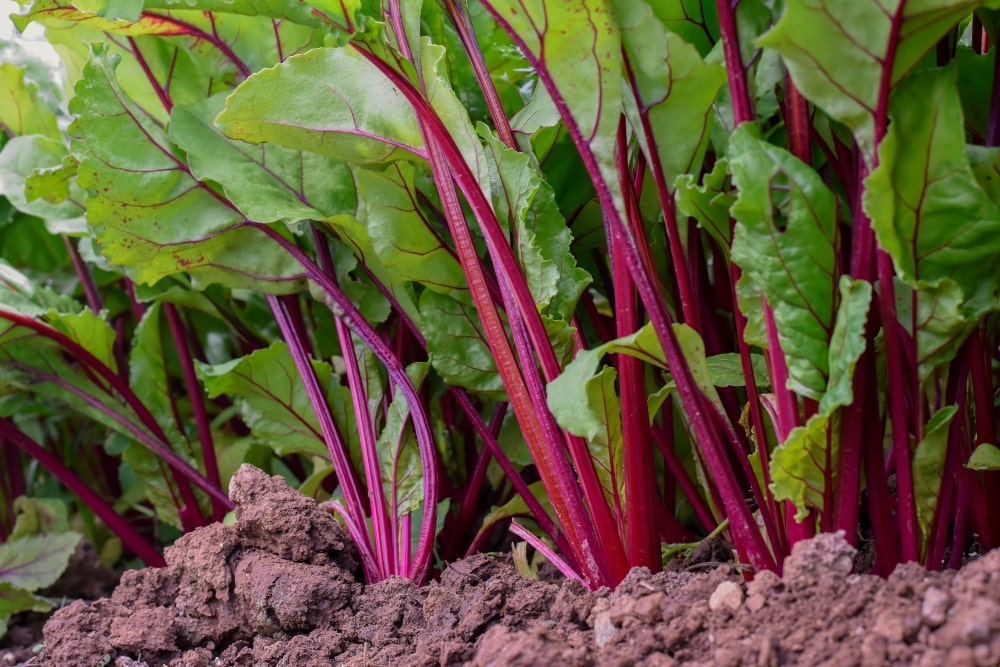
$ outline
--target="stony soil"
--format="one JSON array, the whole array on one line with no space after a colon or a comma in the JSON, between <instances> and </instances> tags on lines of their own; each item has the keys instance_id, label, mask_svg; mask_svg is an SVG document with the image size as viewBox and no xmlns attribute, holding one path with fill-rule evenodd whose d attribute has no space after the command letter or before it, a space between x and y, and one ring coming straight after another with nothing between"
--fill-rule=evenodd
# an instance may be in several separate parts
<instances>
[{"instance_id":1,"label":"stony soil","mask_svg":"<svg viewBox=\"0 0 1000 667\"><path fill-rule=\"evenodd\" d=\"M844 667L855 665L1000 665L1000 550L975 560L959 572L929 573L916 566L903 566L887 579L850 573L855 553L841 537L827 535L799 545L787 562L784 578L761 572L748 584L732 565L704 564L656 575L637 569L614 591L588 592L573 580L533 581L519 575L507 557L480 555L449 566L437 581L420 589L399 578L365 586L357 579L357 558L343 529L313 502L256 469L244 465L234 478L230 493L238 507L236 526L213 525L185 536L167 551L168 568L126 572L112 596L91 603L75 602L57 612L44 627L44 650L21 664L56 667L104 665L200 667L225 666L325 667L329 665L380 666L631 666L714 665L719 667L797 665Z\"/></svg>"}]
</instances>

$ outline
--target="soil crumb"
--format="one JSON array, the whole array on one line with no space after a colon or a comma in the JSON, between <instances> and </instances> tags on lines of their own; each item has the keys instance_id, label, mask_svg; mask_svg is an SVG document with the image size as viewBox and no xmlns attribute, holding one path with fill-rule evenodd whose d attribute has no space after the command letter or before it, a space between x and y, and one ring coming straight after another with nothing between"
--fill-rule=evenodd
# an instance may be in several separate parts
<instances>
[{"instance_id":1,"label":"soil crumb","mask_svg":"<svg viewBox=\"0 0 1000 667\"><path fill-rule=\"evenodd\" d=\"M616 590L587 591L575 580L535 581L519 576L508 556L480 555L449 565L437 581L421 588L397 578L365 586L358 579L358 557L343 528L313 501L247 464L234 476L229 493L238 507L235 526L213 525L186 535L166 552L167 567L127 572L111 596L92 602L77 601L55 613L44 627L44 650L19 664L49 667L112 665L123 667L325 667L331 665L413 667L450 666L649 666L699 665L717 667L939 665L1000 665L1000 551L991 552L957 571L934 573L913 565L900 566L888 579L851 573L856 551L839 535L823 535L795 546L782 577L763 571L747 583L734 565L709 566L654 574L636 568Z\"/></svg>"}]
</instances>

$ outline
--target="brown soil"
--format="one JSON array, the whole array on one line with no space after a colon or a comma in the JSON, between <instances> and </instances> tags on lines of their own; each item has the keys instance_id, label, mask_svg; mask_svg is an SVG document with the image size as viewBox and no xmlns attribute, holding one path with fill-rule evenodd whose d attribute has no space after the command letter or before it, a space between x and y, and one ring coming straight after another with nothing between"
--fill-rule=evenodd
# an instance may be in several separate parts
<instances>
[{"instance_id":1,"label":"brown soil","mask_svg":"<svg viewBox=\"0 0 1000 667\"><path fill-rule=\"evenodd\" d=\"M243 466L234 478L230 493L238 508L236 526L213 525L185 536L167 551L168 568L127 572L112 596L92 603L75 602L56 613L44 627L45 649L26 664L59 667L103 665L149 667L388 665L394 667L445 665L504 666L675 665L760 666L783 665L951 665L1000 665L1000 550L977 559L958 572L931 573L915 566L903 566L887 579L850 574L855 551L841 538L829 534L799 545L787 562L784 579L765 572L746 584L736 569L727 565L656 574L636 569L616 591L587 592L576 581L532 581L518 575L508 557L480 555L449 566L438 581L420 589L400 578L366 586L357 580L357 559L344 531L313 502L254 468Z\"/></svg>"}]
</instances>

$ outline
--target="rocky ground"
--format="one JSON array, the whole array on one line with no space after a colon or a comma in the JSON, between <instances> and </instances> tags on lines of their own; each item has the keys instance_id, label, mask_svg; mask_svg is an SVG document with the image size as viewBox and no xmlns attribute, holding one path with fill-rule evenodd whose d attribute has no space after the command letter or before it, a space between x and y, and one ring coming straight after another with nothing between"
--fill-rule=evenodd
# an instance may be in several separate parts
<instances>
[{"instance_id":1,"label":"rocky ground","mask_svg":"<svg viewBox=\"0 0 1000 667\"><path fill-rule=\"evenodd\" d=\"M166 552L168 567L126 572L111 596L93 602L73 601L45 623L42 650L26 627L14 629L0 653L0 665L149 667L389 665L393 667L466 665L631 666L714 665L718 667L796 665L847 667L853 665L1000 665L1000 552L991 552L955 572L932 573L914 565L903 566L887 579L851 573L855 552L841 537L826 535L799 545L786 563L784 578L761 572L747 584L736 567L693 557L677 570L654 575L638 568L614 591L590 592L570 580L533 581L518 574L507 556L480 555L448 566L436 582L420 588L398 578L367 586L359 582L357 557L343 529L311 500L286 487L282 480L244 465L234 478L230 493L238 508L235 526L213 525L188 534Z\"/></svg>"}]
</instances>

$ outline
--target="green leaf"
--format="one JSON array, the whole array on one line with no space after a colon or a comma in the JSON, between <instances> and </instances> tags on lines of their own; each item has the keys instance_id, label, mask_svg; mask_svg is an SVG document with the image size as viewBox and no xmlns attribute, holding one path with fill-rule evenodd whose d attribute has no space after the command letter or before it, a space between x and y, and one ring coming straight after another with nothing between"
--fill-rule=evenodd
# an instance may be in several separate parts
<instances>
[{"instance_id":1,"label":"green leaf","mask_svg":"<svg viewBox=\"0 0 1000 667\"><path fill-rule=\"evenodd\" d=\"M318 421L287 345L277 341L269 347L232 361L218 365L198 364L197 371L210 399L224 394L236 399L242 417L258 441L274 450L279 456L299 452L327 457L328 453ZM332 368L325 362L311 361L321 387L327 388L327 399L332 408L344 402L350 405L350 395L345 388L335 384ZM354 431L351 424L339 423L338 427L345 438Z\"/></svg>"},{"instance_id":2,"label":"green leaf","mask_svg":"<svg viewBox=\"0 0 1000 667\"><path fill-rule=\"evenodd\" d=\"M823 511L825 507L824 495L828 484L835 488L837 476L837 462L839 454L838 418L818 412L805 425L794 428L784 442L772 452L770 467L771 483L770 488L776 500L790 500L797 509L795 520L799 522L805 520L811 510Z\"/></svg>"},{"instance_id":3,"label":"green leaf","mask_svg":"<svg viewBox=\"0 0 1000 667\"><path fill-rule=\"evenodd\" d=\"M176 155L164 129L126 96L114 74L120 57L108 53L104 46L96 43L71 107L78 118L70 128L74 152L80 161L80 185L92 191L87 208L88 218L109 261L124 266L136 282L153 283L166 276L185 271L199 284L217 282L232 287L248 288L273 293L296 292L304 287L300 268L292 257L246 224L242 215L213 191L193 178L186 164Z\"/></svg>"},{"instance_id":4,"label":"green leaf","mask_svg":"<svg viewBox=\"0 0 1000 667\"><path fill-rule=\"evenodd\" d=\"M623 46L631 68L633 98L626 96L626 113L647 158L654 153L670 186L680 174L698 173L707 146L715 99L726 79L725 70L719 65L706 63L696 49L678 35L668 32L649 4L643 0L615 0L614 5L621 31ZM641 129L643 116L648 117L650 137Z\"/></svg>"},{"instance_id":5,"label":"green leaf","mask_svg":"<svg viewBox=\"0 0 1000 667\"><path fill-rule=\"evenodd\" d=\"M732 247L732 258L762 292L773 310L778 335L789 371L788 387L800 395L819 400L826 389L829 375L829 341L832 333L837 287L834 282L837 259L837 229L836 200L817 173L791 154L756 137L750 124L742 124L733 135L730 144L730 164L734 182L740 192L731 212L737 220Z\"/></svg>"},{"instance_id":6,"label":"green leaf","mask_svg":"<svg viewBox=\"0 0 1000 667\"><path fill-rule=\"evenodd\" d=\"M981 188L994 203L1000 204L1000 149L982 146L966 145L966 153L972 170L977 182Z\"/></svg>"},{"instance_id":7,"label":"green leaf","mask_svg":"<svg viewBox=\"0 0 1000 667\"><path fill-rule=\"evenodd\" d=\"M394 507L396 516L400 517L418 510L423 502L423 472L419 449L413 430L406 428L409 418L409 405L401 391L397 392L390 404L387 414L385 426L377 441L376 446L381 455L379 460L384 492ZM430 368L430 364L422 362L409 365L405 371L418 391Z\"/></svg>"},{"instance_id":8,"label":"green leaf","mask_svg":"<svg viewBox=\"0 0 1000 667\"><path fill-rule=\"evenodd\" d=\"M351 48L320 48L292 57L272 68L258 72L242 83L230 97L216 122L226 136L252 143L273 142L292 149L309 151L360 164L380 164L399 159L408 160L425 155L423 141L412 108L398 89L373 65Z\"/></svg>"},{"instance_id":9,"label":"green leaf","mask_svg":"<svg viewBox=\"0 0 1000 667\"><path fill-rule=\"evenodd\" d=\"M150 411L170 438L179 442L184 436L179 432L173 410L174 406L173 396L164 345L161 333L162 319L162 303L156 302L149 307L135 329L132 339L132 347L129 354L129 385Z\"/></svg>"},{"instance_id":10,"label":"green leaf","mask_svg":"<svg viewBox=\"0 0 1000 667\"><path fill-rule=\"evenodd\" d=\"M7 540L14 540L22 537L44 533L64 533L69 531L69 510L65 500L58 498L34 498L26 496L20 496L14 500L13 507L16 517L15 524L9 535Z\"/></svg>"},{"instance_id":11,"label":"green leaf","mask_svg":"<svg viewBox=\"0 0 1000 667\"><path fill-rule=\"evenodd\" d=\"M967 295L974 294L984 282L995 286L997 279L997 259L1000 254L1000 208L986 196L973 175L965 150L965 138L961 107L955 87L955 67L916 73L897 90L890 107L891 129L879 149L880 166L866 181L864 205L871 218L880 246L891 255L902 279L912 285L917 281L934 282L943 278L952 278Z\"/></svg>"},{"instance_id":12,"label":"green leaf","mask_svg":"<svg viewBox=\"0 0 1000 667\"><path fill-rule=\"evenodd\" d=\"M591 281L590 275L579 267L570 249L573 240L572 235L556 203L553 192L525 154L508 149L493 133L481 128L481 132L487 141L495 209L500 220L512 223L516 254L529 288L540 311L558 319L571 320L581 293Z\"/></svg>"},{"instance_id":13,"label":"green leaf","mask_svg":"<svg viewBox=\"0 0 1000 667\"><path fill-rule=\"evenodd\" d=\"M63 533L51 533L20 538L0 544L0 584L5 584L27 591L34 591L54 584L62 574L81 537L80 533L67 532Z\"/></svg>"},{"instance_id":14,"label":"green leaf","mask_svg":"<svg viewBox=\"0 0 1000 667\"><path fill-rule=\"evenodd\" d=\"M83 202L83 193L70 181L66 195L72 194L73 201L62 200L52 203L45 198L31 197L28 191L29 187L38 188L41 170L62 168L67 154L66 148L62 142L39 135L13 137L0 152L0 194L6 197L16 209L43 219L50 228L59 227L81 230L85 229Z\"/></svg>"},{"instance_id":15,"label":"green leaf","mask_svg":"<svg viewBox=\"0 0 1000 667\"><path fill-rule=\"evenodd\" d=\"M421 283L429 289L468 302L468 289L462 268L447 241L446 231L436 228L419 203L420 194L415 186L413 166L403 162L395 162L382 172L360 169L355 172L362 219L366 220L368 233L373 249L393 281L406 280Z\"/></svg>"},{"instance_id":16,"label":"green leaf","mask_svg":"<svg viewBox=\"0 0 1000 667\"><path fill-rule=\"evenodd\" d=\"M505 391L497 369L495 360L485 340L478 315L474 308L445 295L426 289L420 297L420 329L426 338L429 360L445 382L496 397L505 396Z\"/></svg>"},{"instance_id":17,"label":"green leaf","mask_svg":"<svg viewBox=\"0 0 1000 667\"><path fill-rule=\"evenodd\" d=\"M33 135L42 135L55 139L60 137L56 115L39 93L39 86L32 81L25 79L26 70L10 62L0 63L0 128L10 136Z\"/></svg>"},{"instance_id":18,"label":"green leaf","mask_svg":"<svg viewBox=\"0 0 1000 667\"><path fill-rule=\"evenodd\" d=\"M908 74L951 28L981 4L981 0L928 0L876 2L842 2L838 0L786 0L784 14L776 26L757 41L759 45L776 50L781 54L796 86L805 97L851 129L869 161L873 159L875 149L874 122L890 48L894 50L888 82L893 88ZM893 30L894 17L902 12L897 34ZM918 108L921 113L932 107L926 98Z\"/></svg>"},{"instance_id":19,"label":"green leaf","mask_svg":"<svg viewBox=\"0 0 1000 667\"><path fill-rule=\"evenodd\" d=\"M968 46L958 44L955 53L955 62L958 69L958 89L961 100L966 126L980 140L985 141L991 105L991 86L983 86L983 82L992 80L996 50L991 48L986 54L978 54Z\"/></svg>"},{"instance_id":20,"label":"green leaf","mask_svg":"<svg viewBox=\"0 0 1000 667\"><path fill-rule=\"evenodd\" d=\"M831 414L836 407L849 405L853 400L853 377L856 364L866 347L865 326L872 298L872 285L865 281L856 281L847 276L842 276L840 280L840 300L829 348L829 383L819 405L820 413Z\"/></svg>"},{"instance_id":21,"label":"green leaf","mask_svg":"<svg viewBox=\"0 0 1000 667\"><path fill-rule=\"evenodd\" d=\"M1000 449L995 445L988 443L981 443L973 452L966 466L968 468L974 470L1000 470Z\"/></svg>"},{"instance_id":22,"label":"green leaf","mask_svg":"<svg viewBox=\"0 0 1000 667\"><path fill-rule=\"evenodd\" d=\"M651 4L656 14L670 32L680 36L687 42L695 46L703 58L710 51L718 39L718 22L716 6L714 2L702 0L658 0Z\"/></svg>"},{"instance_id":23,"label":"green leaf","mask_svg":"<svg viewBox=\"0 0 1000 667\"><path fill-rule=\"evenodd\" d=\"M730 208L735 200L730 187L728 161L720 158L715 164L711 172L703 175L701 185L697 184L695 177L690 174L683 174L675 180L675 203L679 214L695 218L701 227L707 231L716 242L722 251L728 253L731 245Z\"/></svg>"},{"instance_id":24,"label":"green leaf","mask_svg":"<svg viewBox=\"0 0 1000 667\"><path fill-rule=\"evenodd\" d=\"M593 156L619 216L626 219L622 194L618 182L616 162L617 129L622 109L623 81L622 35L613 10L606 0L574 0L563 2L525 4L514 0L492 0L487 3L505 24L508 30L519 38L522 52L545 74L543 80L550 96L562 103L564 121L575 128L577 138Z\"/></svg>"},{"instance_id":25,"label":"green leaf","mask_svg":"<svg viewBox=\"0 0 1000 667\"><path fill-rule=\"evenodd\" d=\"M349 169L341 161L313 153L306 153L273 144L254 145L225 137L213 123L225 104L225 94L220 94L193 105L173 107L170 123L170 139L185 151L192 172L198 179L218 182L231 202L249 219L264 223L284 220L319 219L338 214L356 212L356 197L354 181Z\"/></svg>"},{"instance_id":26,"label":"green leaf","mask_svg":"<svg viewBox=\"0 0 1000 667\"><path fill-rule=\"evenodd\" d=\"M925 539L929 536L938 500L948 447L948 436L951 422L957 412L957 406L945 406L934 414L924 428L924 438L917 446L913 455L913 480L918 522L921 532Z\"/></svg>"},{"instance_id":27,"label":"green leaf","mask_svg":"<svg viewBox=\"0 0 1000 667\"><path fill-rule=\"evenodd\" d=\"M42 613L50 611L53 607L53 603L47 599L27 591L17 588L6 583L0 583L0 640L7 634L9 618L15 614L29 611Z\"/></svg>"},{"instance_id":28,"label":"green leaf","mask_svg":"<svg viewBox=\"0 0 1000 667\"><path fill-rule=\"evenodd\" d=\"M891 127L879 150L880 165L865 182L864 206L870 217L880 246L892 257L899 279L916 291L917 310L901 303L904 326L916 333L921 379L926 378L937 364L950 360L974 322L984 313L996 308L995 290L1000 282L1000 207L982 190L967 157L961 107L955 86L956 70L952 65L943 69L920 72L907 79L895 93L890 108Z\"/></svg>"}]
</instances>

